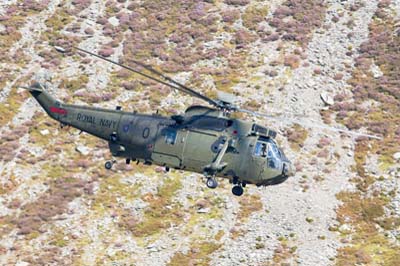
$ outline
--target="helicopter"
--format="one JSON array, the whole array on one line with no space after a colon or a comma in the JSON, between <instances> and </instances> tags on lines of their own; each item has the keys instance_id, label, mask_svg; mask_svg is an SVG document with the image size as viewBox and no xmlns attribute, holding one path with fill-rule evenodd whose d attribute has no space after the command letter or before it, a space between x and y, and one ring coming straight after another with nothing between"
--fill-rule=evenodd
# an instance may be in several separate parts
<instances>
[{"instance_id":1,"label":"helicopter","mask_svg":"<svg viewBox=\"0 0 400 266\"><path fill-rule=\"evenodd\" d=\"M267 186L280 184L295 174L295 168L293 164L286 156L275 140L277 132L271 129L252 122L232 117L233 112L242 112L256 116L276 119L281 117L250 111L234 105L232 99L223 95L217 99L212 99L178 82L149 66L136 60L131 61L154 75L150 75L78 47L70 47L86 54L99 58L162 84L205 101L212 107L197 105L188 107L183 114L167 116L124 111L118 106L114 109L106 109L87 106L66 104L52 97L48 92L45 85L35 82L31 86L22 88L27 89L50 117L60 122L61 127L71 126L108 142L109 149L113 157L124 158L127 164L133 161L147 165L156 165L164 167L167 172L171 169L175 169L199 173L206 177L206 184L208 188L214 189L218 186L217 177L227 178L232 185L232 195L241 196L247 184L253 184L257 186ZM321 125L319 127L352 135L375 138L379 137ZM111 170L116 160L105 161L105 168ZM66 49L62 47L54 46L58 52L65 53Z\"/></svg>"}]
</instances>

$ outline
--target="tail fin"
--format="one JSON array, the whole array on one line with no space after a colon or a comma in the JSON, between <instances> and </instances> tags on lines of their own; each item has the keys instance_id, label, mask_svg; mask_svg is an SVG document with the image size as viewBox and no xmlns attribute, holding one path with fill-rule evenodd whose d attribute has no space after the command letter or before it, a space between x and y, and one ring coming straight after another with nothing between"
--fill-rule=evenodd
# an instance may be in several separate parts
<instances>
[{"instance_id":1,"label":"tail fin","mask_svg":"<svg viewBox=\"0 0 400 266\"><path fill-rule=\"evenodd\" d=\"M27 90L30 92L43 92L44 90L44 88L40 83L36 82L29 87L28 87L23 86L19 87Z\"/></svg>"},{"instance_id":2,"label":"tail fin","mask_svg":"<svg viewBox=\"0 0 400 266\"><path fill-rule=\"evenodd\" d=\"M20 87L29 91L32 95L38 102L48 114L48 115L57 120L58 120L58 116L57 112L54 111L61 103L55 99L46 91L44 86L38 82L34 82L30 87Z\"/></svg>"}]
</instances>

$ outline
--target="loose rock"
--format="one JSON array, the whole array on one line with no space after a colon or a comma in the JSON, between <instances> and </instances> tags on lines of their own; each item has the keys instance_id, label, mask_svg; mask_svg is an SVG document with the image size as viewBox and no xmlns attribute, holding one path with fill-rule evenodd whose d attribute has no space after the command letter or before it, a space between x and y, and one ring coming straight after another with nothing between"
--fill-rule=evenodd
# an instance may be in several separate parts
<instances>
[{"instance_id":1,"label":"loose rock","mask_svg":"<svg viewBox=\"0 0 400 266\"><path fill-rule=\"evenodd\" d=\"M334 101L332 97L325 92L322 92L320 96L322 100L326 105L330 106L334 104Z\"/></svg>"},{"instance_id":2,"label":"loose rock","mask_svg":"<svg viewBox=\"0 0 400 266\"><path fill-rule=\"evenodd\" d=\"M85 146L81 145L80 145L76 147L76 151L77 151L83 155L88 155L89 153L89 148Z\"/></svg>"},{"instance_id":3,"label":"loose rock","mask_svg":"<svg viewBox=\"0 0 400 266\"><path fill-rule=\"evenodd\" d=\"M49 134L50 133L48 129L43 129L45 130L41 130L40 133L41 135L45 136Z\"/></svg>"}]
</instances>

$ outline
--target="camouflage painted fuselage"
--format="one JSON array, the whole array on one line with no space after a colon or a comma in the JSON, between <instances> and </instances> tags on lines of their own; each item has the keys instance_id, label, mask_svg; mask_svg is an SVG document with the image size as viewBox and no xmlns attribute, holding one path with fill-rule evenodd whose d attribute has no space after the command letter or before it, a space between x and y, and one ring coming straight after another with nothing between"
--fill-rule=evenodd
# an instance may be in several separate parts
<instances>
[{"instance_id":1,"label":"camouflage painted fuselage","mask_svg":"<svg viewBox=\"0 0 400 266\"><path fill-rule=\"evenodd\" d=\"M141 162L201 173L205 173L209 167L215 160L225 142L230 142L222 158L223 167L214 172L215 176L225 177L231 179L235 177L247 183L262 185L270 185L282 182L289 176L293 174L293 168L282 152L274 167L269 167L271 159L267 156L258 156L259 152L255 151L257 143L261 141L272 143L276 133L263 127L238 119L231 119L226 117L218 110L200 106L189 107L183 116L164 117L157 115L148 115L122 111L66 104L57 101L48 94L40 85L37 84L28 89L50 116L64 125L69 125L107 141L113 156L136 160Z\"/></svg>"}]
</instances>

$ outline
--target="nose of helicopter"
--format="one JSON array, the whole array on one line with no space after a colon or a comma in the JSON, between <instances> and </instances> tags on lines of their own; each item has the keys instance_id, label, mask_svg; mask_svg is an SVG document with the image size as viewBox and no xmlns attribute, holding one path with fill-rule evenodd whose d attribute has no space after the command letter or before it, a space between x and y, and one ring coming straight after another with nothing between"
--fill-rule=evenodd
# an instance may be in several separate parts
<instances>
[{"instance_id":1,"label":"nose of helicopter","mask_svg":"<svg viewBox=\"0 0 400 266\"><path fill-rule=\"evenodd\" d=\"M289 177L294 176L296 172L294 165L291 163L289 163L288 168L289 169L288 174Z\"/></svg>"},{"instance_id":2,"label":"nose of helicopter","mask_svg":"<svg viewBox=\"0 0 400 266\"><path fill-rule=\"evenodd\" d=\"M289 177L294 176L296 171L295 172L295 168L291 162L286 162L285 165L285 170L284 170L286 175Z\"/></svg>"}]
</instances>

